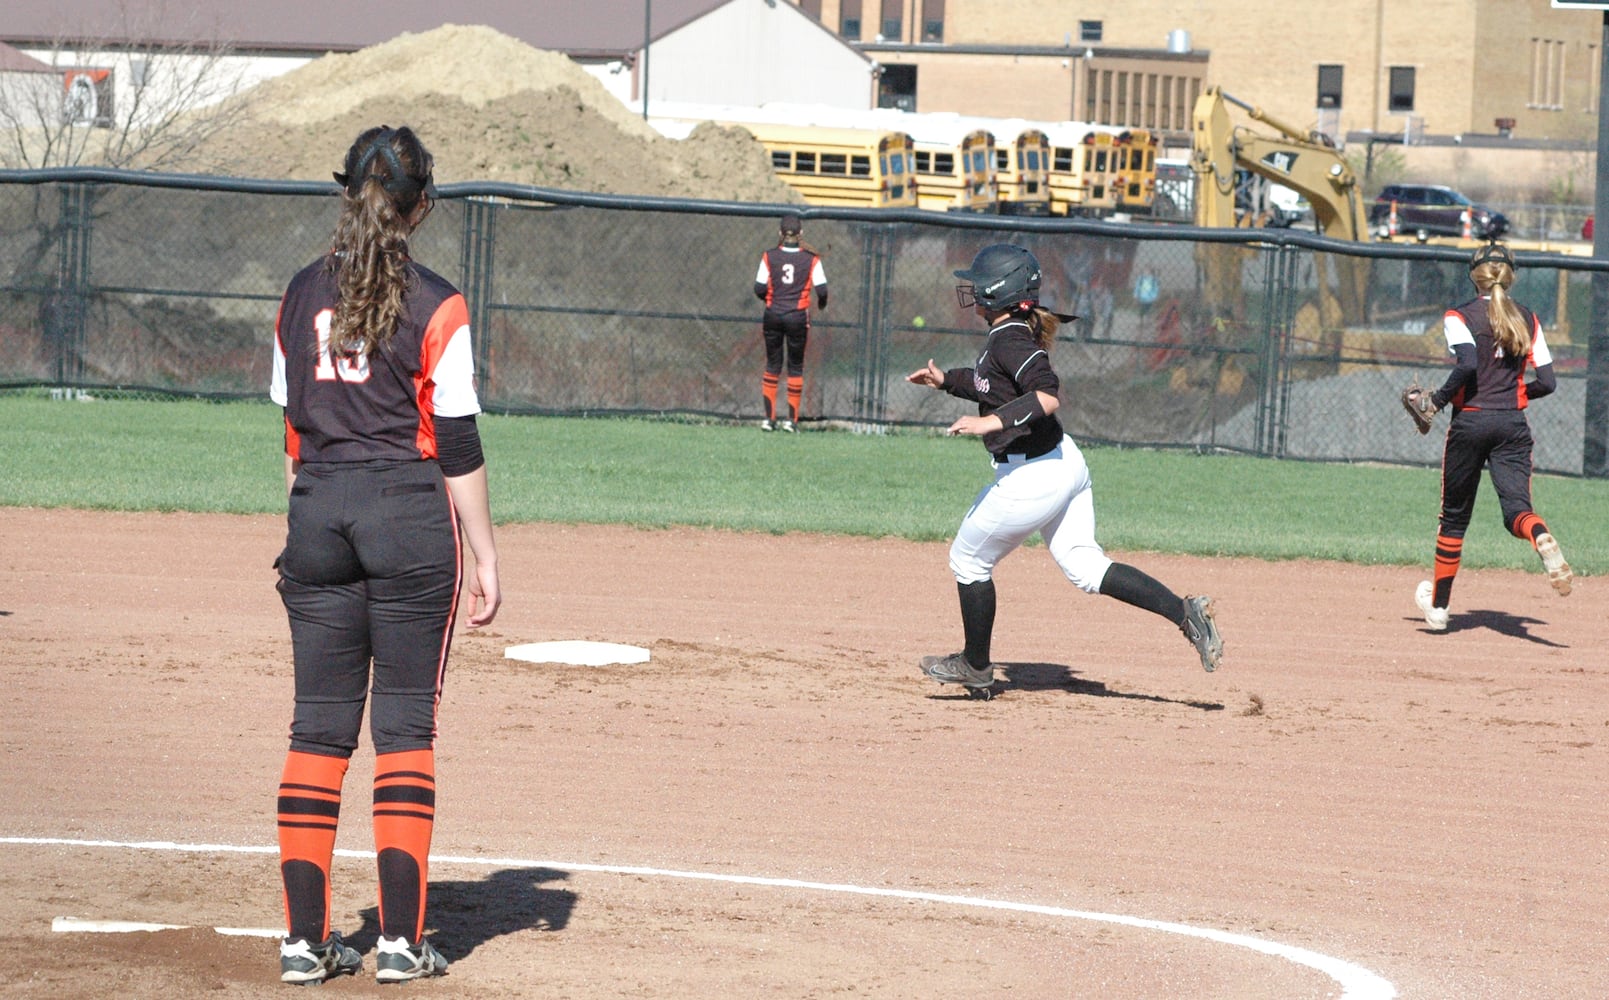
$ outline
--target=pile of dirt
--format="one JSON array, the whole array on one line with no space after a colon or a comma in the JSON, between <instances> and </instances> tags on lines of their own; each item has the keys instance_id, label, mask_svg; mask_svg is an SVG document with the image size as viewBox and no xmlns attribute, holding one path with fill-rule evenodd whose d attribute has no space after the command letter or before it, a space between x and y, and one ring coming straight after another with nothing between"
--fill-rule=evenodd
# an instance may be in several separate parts
<instances>
[{"instance_id":1,"label":"pile of dirt","mask_svg":"<svg viewBox=\"0 0 1609 1000\"><path fill-rule=\"evenodd\" d=\"M798 196L772 173L765 150L744 131L704 124L683 141L664 138L565 55L533 48L487 27L450 25L419 34L408 34L351 54L329 54L240 94L237 121L204 144L186 168L195 172L278 179L329 179L355 136L372 125L412 126L435 156L437 182L496 181L593 192L769 203L799 202Z\"/></svg>"}]
</instances>

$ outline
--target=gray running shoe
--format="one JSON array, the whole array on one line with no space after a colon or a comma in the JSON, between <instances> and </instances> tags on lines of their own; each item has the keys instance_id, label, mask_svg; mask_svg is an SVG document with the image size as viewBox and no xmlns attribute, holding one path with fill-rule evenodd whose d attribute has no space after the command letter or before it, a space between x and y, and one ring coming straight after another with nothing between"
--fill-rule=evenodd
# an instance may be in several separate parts
<instances>
[{"instance_id":1,"label":"gray running shoe","mask_svg":"<svg viewBox=\"0 0 1609 1000\"><path fill-rule=\"evenodd\" d=\"M376 961L377 971L376 978L380 983L408 981L419 978L446 974L449 964L425 939L411 946L405 938L390 939L381 934L378 940L378 949Z\"/></svg>"},{"instance_id":2,"label":"gray running shoe","mask_svg":"<svg viewBox=\"0 0 1609 1000\"><path fill-rule=\"evenodd\" d=\"M921 668L926 675L941 683L955 683L971 689L987 689L994 683L994 670L992 665L981 669L973 668L962 651L945 656L928 656L921 659Z\"/></svg>"},{"instance_id":3,"label":"gray running shoe","mask_svg":"<svg viewBox=\"0 0 1609 1000\"><path fill-rule=\"evenodd\" d=\"M354 974L362 968L362 957L356 950L343 944L338 932L332 931L329 940L315 946L303 938L283 939L280 946L281 974L282 982L300 985L323 983L330 976Z\"/></svg>"},{"instance_id":4,"label":"gray running shoe","mask_svg":"<svg viewBox=\"0 0 1609 1000\"><path fill-rule=\"evenodd\" d=\"M1184 599L1186 619L1180 629L1198 650L1204 671L1213 672L1219 664L1223 653L1223 641L1214 620L1211 609L1212 601L1209 596L1191 596Z\"/></svg>"},{"instance_id":5,"label":"gray running shoe","mask_svg":"<svg viewBox=\"0 0 1609 1000\"><path fill-rule=\"evenodd\" d=\"M1542 561L1551 585L1560 596L1567 596L1571 593L1573 574L1563 555L1557 540L1549 533L1541 533L1536 540L1536 549Z\"/></svg>"}]
</instances>

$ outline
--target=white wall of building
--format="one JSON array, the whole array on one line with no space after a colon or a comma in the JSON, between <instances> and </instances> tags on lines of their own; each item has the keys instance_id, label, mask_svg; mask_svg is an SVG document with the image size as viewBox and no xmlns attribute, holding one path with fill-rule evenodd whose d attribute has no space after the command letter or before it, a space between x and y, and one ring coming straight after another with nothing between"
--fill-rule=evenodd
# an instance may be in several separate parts
<instances>
[{"instance_id":1,"label":"white wall of building","mask_svg":"<svg viewBox=\"0 0 1609 1000\"><path fill-rule=\"evenodd\" d=\"M648 55L650 113L654 101L746 105L780 101L823 104L861 109L873 106L872 61L826 31L787 0L733 0L652 44Z\"/></svg>"}]
</instances>

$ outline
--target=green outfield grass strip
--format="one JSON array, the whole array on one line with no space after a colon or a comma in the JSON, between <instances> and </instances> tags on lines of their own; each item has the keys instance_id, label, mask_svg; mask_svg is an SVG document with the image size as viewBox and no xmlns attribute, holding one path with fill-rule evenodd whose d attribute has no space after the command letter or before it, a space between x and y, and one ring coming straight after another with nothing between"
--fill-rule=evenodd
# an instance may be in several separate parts
<instances>
[{"instance_id":1,"label":"green outfield grass strip","mask_svg":"<svg viewBox=\"0 0 1609 1000\"><path fill-rule=\"evenodd\" d=\"M972 498L992 477L980 442L911 429L879 435L811 429L797 435L763 434L754 425L676 420L481 416L495 515L499 522L621 523L650 529L681 525L740 531L835 533L928 541L948 539ZM1429 566L1437 523L1440 473L1434 469L1327 464L1117 448L1087 448L1095 483L1098 535L1110 550ZM0 445L8 473L0 479L0 506L255 514L284 512L281 411L269 404L112 400L52 400L41 393L0 394ZM1576 573L1593 576L1609 569L1609 482L1541 475L1532 482L1537 509L1558 536ZM1464 551L1465 567L1536 568L1535 554L1503 531L1494 495L1485 483Z\"/></svg>"}]
</instances>

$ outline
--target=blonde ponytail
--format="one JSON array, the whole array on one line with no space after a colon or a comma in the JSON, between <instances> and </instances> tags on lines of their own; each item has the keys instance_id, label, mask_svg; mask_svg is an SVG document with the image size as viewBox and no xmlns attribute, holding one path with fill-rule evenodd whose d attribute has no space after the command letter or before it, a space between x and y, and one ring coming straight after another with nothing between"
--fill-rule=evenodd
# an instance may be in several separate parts
<instances>
[{"instance_id":1,"label":"blonde ponytail","mask_svg":"<svg viewBox=\"0 0 1609 1000\"><path fill-rule=\"evenodd\" d=\"M1531 351L1531 331L1521 310L1507 292L1514 279L1514 271L1508 264L1496 261L1488 261L1477 266L1471 277L1478 290L1489 298L1488 317L1497 343L1507 356L1523 358Z\"/></svg>"}]
</instances>

